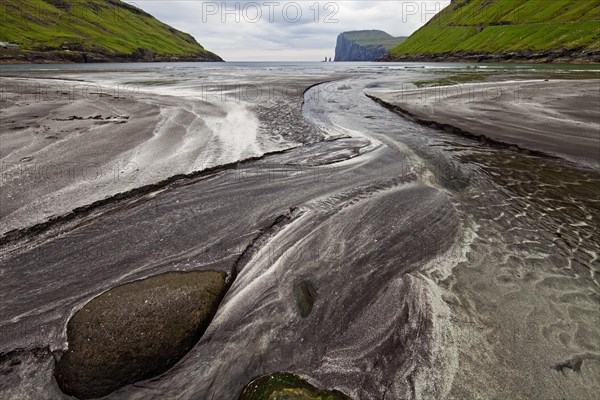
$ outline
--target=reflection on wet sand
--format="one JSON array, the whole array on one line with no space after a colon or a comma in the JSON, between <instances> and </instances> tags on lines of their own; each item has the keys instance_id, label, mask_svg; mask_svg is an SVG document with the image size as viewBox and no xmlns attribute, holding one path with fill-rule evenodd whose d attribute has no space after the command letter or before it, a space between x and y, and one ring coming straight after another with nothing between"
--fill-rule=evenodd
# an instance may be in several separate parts
<instances>
[{"instance_id":1,"label":"reflection on wet sand","mask_svg":"<svg viewBox=\"0 0 600 400\"><path fill-rule=\"evenodd\" d=\"M118 285L171 271L219 271L227 274L229 289L201 340L175 366L160 376L120 388L106 397L112 399L234 399L252 379L279 371L297 374L313 386L339 390L357 400L505 398L516 399L595 398L600 374L599 321L600 172L562 160L534 156L422 126L398 116L363 94L367 87L391 88L410 79L425 79L429 72L374 64L370 68L347 66L326 73L303 66L279 83L297 80L304 89L316 82L339 78L331 87L339 89L322 98L319 85L308 90L301 101L294 96L263 104L239 105L255 113L259 126L250 125L253 136L224 138L209 150L229 160L242 156L227 140L240 141L245 149L274 147L277 151L259 157L187 175L142 190L129 192L4 243L0 257L2 278L0 325L3 333L0 394L7 398L66 399L52 378L55 358L68 347L65 329L70 317L91 299ZM280 79L268 72L243 70L246 82ZM189 97L198 82L183 77L179 81L183 97ZM169 92L167 104L176 104L172 88L159 87ZM155 92L152 99L157 105L165 93ZM502 67L496 74L512 75Z\"/></svg>"}]
</instances>

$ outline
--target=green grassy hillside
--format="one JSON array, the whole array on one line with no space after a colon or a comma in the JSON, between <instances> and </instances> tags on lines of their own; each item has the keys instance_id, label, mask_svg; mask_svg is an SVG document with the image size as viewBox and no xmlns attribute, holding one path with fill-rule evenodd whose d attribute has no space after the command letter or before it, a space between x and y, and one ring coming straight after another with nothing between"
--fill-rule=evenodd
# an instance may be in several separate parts
<instances>
[{"instance_id":1,"label":"green grassy hillside","mask_svg":"<svg viewBox=\"0 0 600 400\"><path fill-rule=\"evenodd\" d=\"M142 57L147 54L218 59L216 55L206 50L190 35L177 30L159 21L145 12L133 6L118 0L1 0L0 15L2 26L0 33L0 41L18 44L21 52L71 51L85 51L104 54L132 55Z\"/></svg>"},{"instance_id":2,"label":"green grassy hillside","mask_svg":"<svg viewBox=\"0 0 600 400\"><path fill-rule=\"evenodd\" d=\"M392 56L470 52L483 54L520 52L559 51L591 51L600 50L600 2L596 0L455 0L403 43L391 50Z\"/></svg>"}]
</instances>

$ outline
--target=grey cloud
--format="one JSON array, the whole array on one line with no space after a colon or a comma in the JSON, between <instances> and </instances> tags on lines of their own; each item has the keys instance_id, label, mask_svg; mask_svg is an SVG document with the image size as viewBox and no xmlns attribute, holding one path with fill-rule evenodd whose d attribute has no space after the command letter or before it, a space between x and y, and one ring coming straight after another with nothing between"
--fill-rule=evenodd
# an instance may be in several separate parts
<instances>
[{"instance_id":1,"label":"grey cloud","mask_svg":"<svg viewBox=\"0 0 600 400\"><path fill-rule=\"evenodd\" d=\"M367 29L381 29L395 36L407 36L423 25L433 14L435 9L441 9L449 4L450 0L423 0L417 1L399 0L377 1L295 1L278 1L274 21L270 23L268 8L265 1L241 1L211 2L195 0L138 0L132 3L166 23L191 34L206 48L217 53L227 60L291 60L320 60L324 57L333 55L337 35L343 31ZM227 23L222 22L223 3L232 11L237 4L239 9L249 3L258 3L263 11L261 19L255 22L246 21L242 18L236 23L233 15L226 15ZM284 4L297 3L302 8L302 18L296 22L290 22L294 16L291 8L287 19L282 16ZM339 22L326 24L323 19L333 10L338 10L334 18ZM203 10L214 10L213 4L217 9L217 15L203 15ZM315 21L314 9L309 8L315 4L319 5L318 21ZM323 9L328 2L334 4L335 8ZM254 18L254 13L250 13L250 18Z\"/></svg>"}]
</instances>

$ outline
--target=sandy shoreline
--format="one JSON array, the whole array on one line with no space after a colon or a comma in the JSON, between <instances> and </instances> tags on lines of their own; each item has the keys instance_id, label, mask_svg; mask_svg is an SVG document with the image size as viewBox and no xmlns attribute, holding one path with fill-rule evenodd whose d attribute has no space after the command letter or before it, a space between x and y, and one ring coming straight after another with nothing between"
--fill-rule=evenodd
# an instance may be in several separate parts
<instances>
[{"instance_id":1,"label":"sandy shoreline","mask_svg":"<svg viewBox=\"0 0 600 400\"><path fill-rule=\"evenodd\" d=\"M535 81L486 83L436 87L397 91L371 90L364 91L368 96L382 103L393 110L409 116L420 122L452 132L474 137L482 137L495 143L559 157L596 168L600 168L600 80L557 80L549 81L537 80Z\"/></svg>"},{"instance_id":2,"label":"sandy shoreline","mask_svg":"<svg viewBox=\"0 0 600 400\"><path fill-rule=\"evenodd\" d=\"M160 91L149 92L134 86L104 87L96 83L26 78L2 78L2 143L0 147L1 179L0 236L12 230L28 227L106 198L139 187L162 181L175 175L186 174L250 158L296 145L299 139L288 132L304 131L306 136L300 140L311 141L313 135L300 116L302 90L322 80L318 75L293 81L300 94L294 92L276 102L251 102L234 92L243 92L253 82L231 85L233 92L195 95L193 90L182 95L172 95ZM262 118L283 120L277 125L288 128L274 133ZM272 81L272 88L285 87L293 82L281 79Z\"/></svg>"},{"instance_id":3,"label":"sandy shoreline","mask_svg":"<svg viewBox=\"0 0 600 400\"><path fill-rule=\"evenodd\" d=\"M7 243L0 239L1 365L0 397L11 399L66 398L53 380L54 359L71 346L66 331L69 318L92 299L117 286L170 272L214 271L227 274L228 291L203 337L175 366L161 376L126 386L109 395L108 399L237 398L243 387L256 377L279 370L298 374L316 386L339 390L357 400L402 399L593 399L600 382L598 291L600 240L600 172L556 157L533 156L502 139L476 141L447 132L400 117L363 94L397 94L389 89L432 74L415 70L329 71L304 67L291 73L276 65L260 70L179 68L120 70L110 77L125 82L147 82L142 90L121 95L107 92L89 106L79 94L46 91L44 102L31 97L33 80L25 79L24 90L4 91L2 120L14 121L2 128L3 160L16 160L18 166L40 163L43 169L4 169L0 200L14 207L4 220L26 224L46 218L43 206L56 214L83 202L81 213L65 214L48 231L36 230ZM66 182L42 171L92 159L99 165L111 165L125 154L144 165L137 172L124 171L129 180L82 181L82 166L76 163ZM547 116L539 102L512 103L505 99L478 107L497 124L526 110ZM254 85L281 88L293 82L295 90L275 101L223 101ZM205 82L237 82L205 99L195 95ZM590 114L590 106L572 107L563 108L567 127ZM433 117L441 106L471 109L448 96L456 87L445 87L444 102L430 104ZM93 78L88 71L61 75L80 83ZM332 86L318 85L303 93L302 89L338 76L348 77ZM220 166L195 173L198 162L209 160ZM520 79L520 71L504 74L500 79ZM532 146L549 145L528 133ZM130 303L119 311L140 315ZM551 133L554 141L565 140L560 131ZM270 155L247 157L258 149ZM522 87L520 99L533 97ZM515 81L497 84L513 89ZM129 190L123 196L109 192Z\"/></svg>"},{"instance_id":4,"label":"sandy shoreline","mask_svg":"<svg viewBox=\"0 0 600 400\"><path fill-rule=\"evenodd\" d=\"M454 52L433 54L429 53L419 54L394 55L388 54L380 58L380 61L395 62L443 62L500 63L524 63L529 64L534 63L545 64L549 63L564 64L591 64L598 63L600 59L600 53L596 50L578 50L570 51L566 50L534 51L523 50L506 53L488 53L466 52Z\"/></svg>"}]
</instances>

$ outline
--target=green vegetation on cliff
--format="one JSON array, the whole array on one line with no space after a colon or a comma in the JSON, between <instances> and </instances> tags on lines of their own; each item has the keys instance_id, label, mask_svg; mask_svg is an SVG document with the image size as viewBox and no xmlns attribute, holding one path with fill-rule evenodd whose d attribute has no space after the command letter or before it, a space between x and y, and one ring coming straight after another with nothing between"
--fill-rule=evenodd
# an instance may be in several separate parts
<instances>
[{"instance_id":1,"label":"green vegetation on cliff","mask_svg":"<svg viewBox=\"0 0 600 400\"><path fill-rule=\"evenodd\" d=\"M363 31L356 31L346 32L343 34L346 39L361 46L382 46L388 49L391 49L406 40L406 37L395 37L383 31L377 30L367 30Z\"/></svg>"},{"instance_id":2,"label":"green vegetation on cliff","mask_svg":"<svg viewBox=\"0 0 600 400\"><path fill-rule=\"evenodd\" d=\"M569 51L593 51L600 50L600 4L597 0L454 0L451 4L440 12L428 23L390 52L392 56L427 54L462 53L500 54L514 52Z\"/></svg>"},{"instance_id":3,"label":"green vegetation on cliff","mask_svg":"<svg viewBox=\"0 0 600 400\"><path fill-rule=\"evenodd\" d=\"M372 61L384 55L393 48L404 41L407 37L394 37L383 31L377 30L364 30L360 31L354 31L341 33L338 37L335 52L335 61Z\"/></svg>"},{"instance_id":4,"label":"green vegetation on cliff","mask_svg":"<svg viewBox=\"0 0 600 400\"><path fill-rule=\"evenodd\" d=\"M71 51L96 53L108 56L115 55L127 55L139 60L152 56L193 57L217 61L219 57L206 50L190 35L177 30L159 21L139 8L118 0L2 0L0 7L0 18L2 22L0 33L0 42L18 44L18 52L60 52Z\"/></svg>"}]
</instances>

